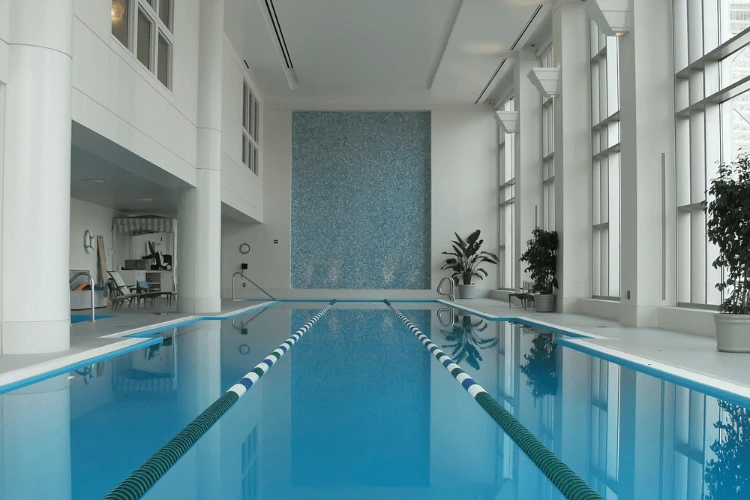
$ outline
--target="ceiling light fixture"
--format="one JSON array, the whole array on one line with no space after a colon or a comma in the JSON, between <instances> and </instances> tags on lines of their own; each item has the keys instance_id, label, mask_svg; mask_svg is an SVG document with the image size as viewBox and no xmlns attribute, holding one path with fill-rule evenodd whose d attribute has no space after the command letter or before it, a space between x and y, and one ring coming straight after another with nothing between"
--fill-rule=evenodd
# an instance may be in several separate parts
<instances>
[{"instance_id":1,"label":"ceiling light fixture","mask_svg":"<svg viewBox=\"0 0 750 500\"><path fill-rule=\"evenodd\" d=\"M562 90L561 79L561 68L533 68L527 75L532 83L543 96L547 97L554 98L560 95Z\"/></svg>"},{"instance_id":2,"label":"ceiling light fixture","mask_svg":"<svg viewBox=\"0 0 750 500\"><path fill-rule=\"evenodd\" d=\"M141 203L148 203L153 201L153 199L151 198L139 198L134 201Z\"/></svg>"},{"instance_id":3,"label":"ceiling light fixture","mask_svg":"<svg viewBox=\"0 0 750 500\"><path fill-rule=\"evenodd\" d=\"M584 7L586 13L596 24L601 32L607 36L615 36L620 37L631 31L633 27L633 0L588 0Z\"/></svg>"},{"instance_id":4,"label":"ceiling light fixture","mask_svg":"<svg viewBox=\"0 0 750 500\"><path fill-rule=\"evenodd\" d=\"M496 111L496 118L499 124L507 134L518 133L519 123L519 111Z\"/></svg>"},{"instance_id":5,"label":"ceiling light fixture","mask_svg":"<svg viewBox=\"0 0 750 500\"><path fill-rule=\"evenodd\" d=\"M105 181L101 179L96 179L93 178L89 179L84 179L82 182L97 184L103 184Z\"/></svg>"}]
</instances>

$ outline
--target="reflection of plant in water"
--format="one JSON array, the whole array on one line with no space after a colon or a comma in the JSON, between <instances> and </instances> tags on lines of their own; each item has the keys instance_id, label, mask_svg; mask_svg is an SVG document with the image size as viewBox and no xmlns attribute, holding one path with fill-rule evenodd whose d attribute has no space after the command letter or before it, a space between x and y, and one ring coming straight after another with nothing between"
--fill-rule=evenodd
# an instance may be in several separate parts
<instances>
[{"instance_id":1,"label":"reflection of plant in water","mask_svg":"<svg viewBox=\"0 0 750 500\"><path fill-rule=\"evenodd\" d=\"M529 354L523 355L528 364L521 366L521 371L527 377L529 386L532 387L532 395L536 398L540 398L546 395L556 395L558 388L557 370L555 353L557 346L554 342L553 334L549 333L540 333L535 335Z\"/></svg>"},{"instance_id":2,"label":"reflection of plant in water","mask_svg":"<svg viewBox=\"0 0 750 500\"><path fill-rule=\"evenodd\" d=\"M480 367L479 362L483 359L478 349L484 349L496 346L498 342L498 337L485 339L479 337L477 332L482 332L487 329L488 325L485 321L480 319L476 323L472 322L470 315L459 317L452 330L441 330L446 336L447 342L453 342L453 344L444 345L443 348L454 348L451 356L456 363L459 363L465 359L467 363L475 369L479 371Z\"/></svg>"},{"instance_id":3,"label":"reflection of plant in water","mask_svg":"<svg viewBox=\"0 0 750 500\"><path fill-rule=\"evenodd\" d=\"M750 411L746 408L723 401L719 401L719 405L728 417L713 424L720 432L720 437L709 447L717 456L707 462L705 469L705 479L708 491L705 500L722 500L746 498L750 495L750 472L748 468L750 461Z\"/></svg>"}]
</instances>

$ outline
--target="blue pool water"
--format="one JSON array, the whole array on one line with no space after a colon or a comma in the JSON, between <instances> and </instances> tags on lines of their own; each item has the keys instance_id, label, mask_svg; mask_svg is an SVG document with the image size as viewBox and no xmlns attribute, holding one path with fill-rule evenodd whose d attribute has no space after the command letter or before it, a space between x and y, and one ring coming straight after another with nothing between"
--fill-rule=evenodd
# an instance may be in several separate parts
<instances>
[{"instance_id":1,"label":"blue pool water","mask_svg":"<svg viewBox=\"0 0 750 500\"><path fill-rule=\"evenodd\" d=\"M177 462L145 496L149 499L521 499L562 498L561 494L384 304L335 304L335 306ZM396 306L548 447L606 499L750 499L750 418L746 409L553 343L553 336L524 326L460 315L451 326L448 314L437 315L438 305L401 303ZM166 342L0 396L4 458L1 462L3 499L100 499L326 304L285 303L229 321L204 321L164 333Z\"/></svg>"},{"instance_id":2,"label":"blue pool water","mask_svg":"<svg viewBox=\"0 0 750 500\"><path fill-rule=\"evenodd\" d=\"M90 321L91 319L90 314L71 314L71 324L82 322ZM96 320L110 318L115 316L113 315L104 315L96 314L95 317Z\"/></svg>"}]
</instances>

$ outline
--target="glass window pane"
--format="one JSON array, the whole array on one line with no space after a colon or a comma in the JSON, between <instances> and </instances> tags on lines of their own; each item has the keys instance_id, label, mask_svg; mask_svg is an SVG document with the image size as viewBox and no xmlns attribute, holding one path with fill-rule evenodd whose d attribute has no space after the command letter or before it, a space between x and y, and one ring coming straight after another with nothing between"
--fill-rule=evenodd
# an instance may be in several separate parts
<instances>
[{"instance_id":1,"label":"glass window pane","mask_svg":"<svg viewBox=\"0 0 750 500\"><path fill-rule=\"evenodd\" d=\"M243 93L242 116L242 125L245 130L248 130L248 88L247 84L243 80Z\"/></svg>"},{"instance_id":2,"label":"glass window pane","mask_svg":"<svg viewBox=\"0 0 750 500\"><path fill-rule=\"evenodd\" d=\"M169 88L169 73L171 54L170 45L160 32L159 34L158 41L157 72L157 77L165 86Z\"/></svg>"},{"instance_id":3,"label":"glass window pane","mask_svg":"<svg viewBox=\"0 0 750 500\"><path fill-rule=\"evenodd\" d=\"M156 1L158 0L147 0L147 2L152 8L156 8Z\"/></svg>"},{"instance_id":4,"label":"glass window pane","mask_svg":"<svg viewBox=\"0 0 750 500\"><path fill-rule=\"evenodd\" d=\"M138 18L137 54L138 60L148 68L151 69L151 32L152 24L148 17L139 9Z\"/></svg>"},{"instance_id":5,"label":"glass window pane","mask_svg":"<svg viewBox=\"0 0 750 500\"><path fill-rule=\"evenodd\" d=\"M112 22L112 33L121 43L127 47L129 43L129 11L128 0L112 0L111 16Z\"/></svg>"},{"instance_id":6,"label":"glass window pane","mask_svg":"<svg viewBox=\"0 0 750 500\"><path fill-rule=\"evenodd\" d=\"M258 142L259 130L259 104L257 100L254 103L254 136L253 136L256 142L257 144Z\"/></svg>"},{"instance_id":7,"label":"glass window pane","mask_svg":"<svg viewBox=\"0 0 750 500\"><path fill-rule=\"evenodd\" d=\"M242 136L242 162L247 165L247 141L246 137L243 133Z\"/></svg>"},{"instance_id":8,"label":"glass window pane","mask_svg":"<svg viewBox=\"0 0 750 500\"><path fill-rule=\"evenodd\" d=\"M162 21L170 31L172 30L171 23L171 0L161 0L159 7L159 16Z\"/></svg>"},{"instance_id":9,"label":"glass window pane","mask_svg":"<svg viewBox=\"0 0 750 500\"><path fill-rule=\"evenodd\" d=\"M249 125L248 123L250 135L255 139L255 128L254 113L255 99L252 93L252 91L248 90L248 95L247 110L249 117Z\"/></svg>"},{"instance_id":10,"label":"glass window pane","mask_svg":"<svg viewBox=\"0 0 750 500\"><path fill-rule=\"evenodd\" d=\"M719 12L720 22L720 36L721 42L725 42L750 27L750 0L720 0Z\"/></svg>"},{"instance_id":11,"label":"glass window pane","mask_svg":"<svg viewBox=\"0 0 750 500\"><path fill-rule=\"evenodd\" d=\"M257 175L259 170L258 153L258 149L254 147L253 148L254 161L253 159L254 168L253 170L256 175Z\"/></svg>"},{"instance_id":12,"label":"glass window pane","mask_svg":"<svg viewBox=\"0 0 750 500\"><path fill-rule=\"evenodd\" d=\"M720 62L721 88L725 88L742 79L750 76L750 45L748 45L724 59Z\"/></svg>"}]
</instances>

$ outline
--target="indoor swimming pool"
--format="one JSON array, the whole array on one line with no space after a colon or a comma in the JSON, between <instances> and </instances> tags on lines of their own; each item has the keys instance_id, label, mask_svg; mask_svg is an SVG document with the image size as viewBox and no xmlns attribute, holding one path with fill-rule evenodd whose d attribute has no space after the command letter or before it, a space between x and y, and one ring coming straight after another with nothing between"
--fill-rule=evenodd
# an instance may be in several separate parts
<instances>
[{"instance_id":1,"label":"indoor swimming pool","mask_svg":"<svg viewBox=\"0 0 750 500\"><path fill-rule=\"evenodd\" d=\"M384 302L337 302L286 352L247 391L145 495L146 499L301 500L387 499L561 499L561 493ZM484 319L432 302L396 302L397 309L593 489L606 499L750 499L750 420L746 402L702 393L566 347L551 332L521 324ZM198 322L161 333L163 342L0 395L1 420L0 499L99 499L105 496L307 322L329 305L325 302L284 302L230 320Z\"/></svg>"}]
</instances>

